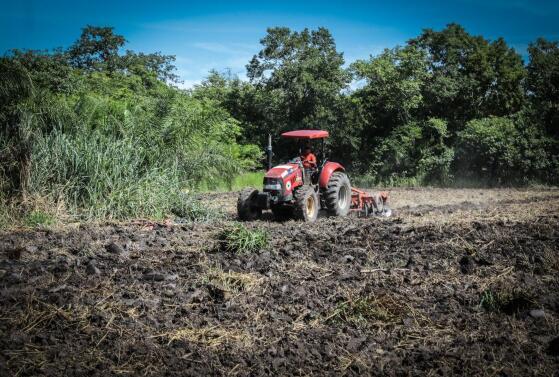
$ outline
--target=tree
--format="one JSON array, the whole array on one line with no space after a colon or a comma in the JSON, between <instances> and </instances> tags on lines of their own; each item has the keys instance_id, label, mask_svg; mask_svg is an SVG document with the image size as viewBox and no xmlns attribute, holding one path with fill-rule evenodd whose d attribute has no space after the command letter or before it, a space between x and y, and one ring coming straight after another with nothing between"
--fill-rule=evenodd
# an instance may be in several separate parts
<instances>
[{"instance_id":1,"label":"tree","mask_svg":"<svg viewBox=\"0 0 559 377\"><path fill-rule=\"evenodd\" d=\"M69 64L73 67L90 71L104 72L111 74L117 72L141 78L143 84L146 88L155 87L157 81L168 83L178 83L179 79L175 72L176 68L174 64L175 56L171 55L164 55L159 52L146 54L127 50L123 56L118 53L126 42L124 37L114 33L114 27L99 27L88 25L83 29L80 37L66 52Z\"/></svg>"},{"instance_id":2,"label":"tree","mask_svg":"<svg viewBox=\"0 0 559 377\"><path fill-rule=\"evenodd\" d=\"M119 49L127 42L123 36L115 34L113 27L99 27L88 25L82 29L81 37L74 43L68 51L71 64L78 68L89 70L106 70L110 72L115 71L118 67L120 59L118 53Z\"/></svg>"},{"instance_id":3,"label":"tree","mask_svg":"<svg viewBox=\"0 0 559 377\"><path fill-rule=\"evenodd\" d=\"M451 178L451 166L454 156L454 150L446 145L447 133L447 125L444 120L433 118L424 121L413 121L400 126L392 130L390 134L380 140L374 154L371 158L368 173L374 177L376 181L391 184L426 184L430 183L447 184Z\"/></svg>"},{"instance_id":4,"label":"tree","mask_svg":"<svg viewBox=\"0 0 559 377\"><path fill-rule=\"evenodd\" d=\"M426 111L428 115L447 119L453 131L461 130L468 120L483 117L509 115L519 111L522 107L524 99L522 83L525 73L521 57L512 49L508 47L502 37L492 43L480 36L472 36L459 24L450 24L440 32L426 28L420 36L407 42L411 45L424 49L429 55L430 69L433 73L429 83L425 88Z\"/></svg>"},{"instance_id":5,"label":"tree","mask_svg":"<svg viewBox=\"0 0 559 377\"><path fill-rule=\"evenodd\" d=\"M174 64L176 57L173 55L164 55L159 52L146 54L147 53L136 53L127 49L125 56L120 57L118 67L128 73L142 77L145 82L147 83L153 80L157 80L169 83L177 83L180 81L175 72L176 68Z\"/></svg>"},{"instance_id":6,"label":"tree","mask_svg":"<svg viewBox=\"0 0 559 377\"><path fill-rule=\"evenodd\" d=\"M430 74L428 70L426 56L424 52L412 46L403 48L398 47L391 50L386 50L377 57L371 58L367 61L359 60L351 65L351 69L358 80L365 80L365 85L354 93L354 97L358 98L368 114L376 118L370 120L369 127L373 127L379 136L385 135L391 131L395 126L411 121L415 115L414 111L420 108L423 103L423 87Z\"/></svg>"},{"instance_id":7,"label":"tree","mask_svg":"<svg viewBox=\"0 0 559 377\"><path fill-rule=\"evenodd\" d=\"M31 50L22 50L14 49L10 51L5 58L10 64L17 65L25 70L28 79L31 80L31 85L35 87L47 88L51 91L68 93L76 86L75 77L71 76L72 69L68 64L66 52L59 48L51 51Z\"/></svg>"},{"instance_id":8,"label":"tree","mask_svg":"<svg viewBox=\"0 0 559 377\"><path fill-rule=\"evenodd\" d=\"M258 92L253 105L266 121L262 134L273 133L297 127L335 129L336 115L332 110L342 90L349 83L349 76L342 67L344 60L342 54L337 52L333 37L327 29L323 28L310 31L306 29L300 32L292 31L287 27L269 28L267 34L261 41L262 49L247 65L247 74L251 83L255 85Z\"/></svg>"},{"instance_id":9,"label":"tree","mask_svg":"<svg viewBox=\"0 0 559 377\"><path fill-rule=\"evenodd\" d=\"M524 184L534 180L548 182L557 181L557 160L549 155L552 141L543 135L543 133L521 114L513 117L492 117L473 120L467 123L463 131L458 133L457 143L456 170L460 172L460 177L458 177L476 181L480 179L483 184L501 184L519 183Z\"/></svg>"},{"instance_id":10,"label":"tree","mask_svg":"<svg viewBox=\"0 0 559 377\"><path fill-rule=\"evenodd\" d=\"M530 44L528 49L529 55L527 86L530 98L536 111L536 116L540 117L541 121L549 134L559 140L559 43L556 41L553 42L540 38L534 43Z\"/></svg>"},{"instance_id":11,"label":"tree","mask_svg":"<svg viewBox=\"0 0 559 377\"><path fill-rule=\"evenodd\" d=\"M376 147L396 129L417 119L421 118L419 111L423 106L423 87L430 74L428 70L428 62L423 51L413 46L407 46L403 48L388 49L378 56L367 60L359 60L351 65L351 70L354 74L356 79L365 81L365 85L360 89L356 90L351 96L356 103L361 132L360 138L361 142L359 148L360 152L358 160L371 162L377 154ZM367 170L367 166L363 166L363 170Z\"/></svg>"},{"instance_id":12,"label":"tree","mask_svg":"<svg viewBox=\"0 0 559 377\"><path fill-rule=\"evenodd\" d=\"M491 65L492 79L485 95L487 98L483 107L484 116L492 115L499 116L511 115L521 110L525 104L526 98L525 91L523 83L526 77L526 71L521 56L512 48L507 45L503 38L499 38L490 44L489 55L489 60Z\"/></svg>"}]
</instances>

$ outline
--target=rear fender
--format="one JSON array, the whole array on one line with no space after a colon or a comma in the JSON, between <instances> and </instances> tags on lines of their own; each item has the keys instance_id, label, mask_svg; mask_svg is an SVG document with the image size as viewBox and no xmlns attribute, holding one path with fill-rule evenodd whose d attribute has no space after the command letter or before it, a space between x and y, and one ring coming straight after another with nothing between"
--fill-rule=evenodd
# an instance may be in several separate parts
<instances>
[{"instance_id":1,"label":"rear fender","mask_svg":"<svg viewBox=\"0 0 559 377\"><path fill-rule=\"evenodd\" d=\"M326 162L321 171L319 179L319 187L322 188L327 188L331 175L336 171L345 171L344 167L340 164L335 162Z\"/></svg>"}]
</instances>

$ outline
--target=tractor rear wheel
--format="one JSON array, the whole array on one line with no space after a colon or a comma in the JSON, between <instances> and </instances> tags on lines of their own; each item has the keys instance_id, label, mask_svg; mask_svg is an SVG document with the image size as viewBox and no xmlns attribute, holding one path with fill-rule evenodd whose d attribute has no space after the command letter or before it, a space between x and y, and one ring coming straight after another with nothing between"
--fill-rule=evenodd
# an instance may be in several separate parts
<instances>
[{"instance_id":1,"label":"tractor rear wheel","mask_svg":"<svg viewBox=\"0 0 559 377\"><path fill-rule=\"evenodd\" d=\"M332 174L328 183L328 186L324 192L324 195L326 206L330 215L339 216L346 216L349 211L351 203L351 187L349 179L345 173L337 171Z\"/></svg>"},{"instance_id":2,"label":"tractor rear wheel","mask_svg":"<svg viewBox=\"0 0 559 377\"><path fill-rule=\"evenodd\" d=\"M319 207L319 203L318 196L315 191L313 187L304 187L304 186L297 189L294 193L295 200L294 217L297 219L302 220L306 222L314 222L318 215Z\"/></svg>"},{"instance_id":3,"label":"tractor rear wheel","mask_svg":"<svg viewBox=\"0 0 559 377\"><path fill-rule=\"evenodd\" d=\"M238 216L240 220L245 221L252 221L260 217L262 213L262 209L255 207L255 198L258 193L258 190L251 188L244 188L239 194L237 205Z\"/></svg>"}]
</instances>

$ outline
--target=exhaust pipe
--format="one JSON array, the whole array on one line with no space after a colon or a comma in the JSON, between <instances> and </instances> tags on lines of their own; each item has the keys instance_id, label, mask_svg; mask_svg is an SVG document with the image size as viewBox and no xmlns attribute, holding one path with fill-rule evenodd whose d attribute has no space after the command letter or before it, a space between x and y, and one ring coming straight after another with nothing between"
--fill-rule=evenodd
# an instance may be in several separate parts
<instances>
[{"instance_id":1,"label":"exhaust pipe","mask_svg":"<svg viewBox=\"0 0 559 377\"><path fill-rule=\"evenodd\" d=\"M272 138L271 134L268 134L268 145L266 149L267 159L267 170L270 170L272 167L272 158L273 154L272 149Z\"/></svg>"}]
</instances>

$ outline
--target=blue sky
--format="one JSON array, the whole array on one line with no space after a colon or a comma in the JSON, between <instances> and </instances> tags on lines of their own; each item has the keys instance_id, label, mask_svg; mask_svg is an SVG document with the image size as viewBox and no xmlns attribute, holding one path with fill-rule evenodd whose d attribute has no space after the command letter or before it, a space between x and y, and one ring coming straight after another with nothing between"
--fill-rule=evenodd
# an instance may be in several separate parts
<instances>
[{"instance_id":1,"label":"blue sky","mask_svg":"<svg viewBox=\"0 0 559 377\"><path fill-rule=\"evenodd\" d=\"M259 40L265 35L266 27L285 26L295 29L327 27L332 33L347 62L377 54L385 48L390 48L418 35L423 28L441 29L450 22L459 22L472 34L480 34L491 40L501 36L524 56L529 42L540 36L559 41L559 1L496 0L420 1L265 1L158 1L129 0L123 1L78 1L0 0L0 53L12 48L43 49L68 46L79 37L80 29L87 24L99 26L114 26L117 33L124 35L128 41L127 49L176 55L178 72L186 88L201 81L212 68L221 71L228 70L245 78L245 66L251 57L259 51Z\"/></svg>"}]
</instances>

